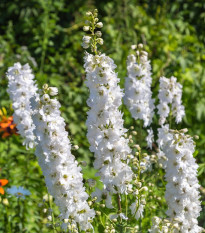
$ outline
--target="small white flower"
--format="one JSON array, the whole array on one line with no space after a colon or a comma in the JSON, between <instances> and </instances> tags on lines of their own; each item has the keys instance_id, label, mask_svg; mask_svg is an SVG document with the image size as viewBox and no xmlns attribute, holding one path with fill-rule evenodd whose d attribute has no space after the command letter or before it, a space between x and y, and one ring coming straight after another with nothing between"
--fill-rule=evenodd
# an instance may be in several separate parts
<instances>
[{"instance_id":1,"label":"small white flower","mask_svg":"<svg viewBox=\"0 0 205 233\"><path fill-rule=\"evenodd\" d=\"M146 138L147 144L150 149L152 149L152 145L154 141L154 137L153 130L151 129L149 129L147 130L148 134Z\"/></svg>"}]
</instances>

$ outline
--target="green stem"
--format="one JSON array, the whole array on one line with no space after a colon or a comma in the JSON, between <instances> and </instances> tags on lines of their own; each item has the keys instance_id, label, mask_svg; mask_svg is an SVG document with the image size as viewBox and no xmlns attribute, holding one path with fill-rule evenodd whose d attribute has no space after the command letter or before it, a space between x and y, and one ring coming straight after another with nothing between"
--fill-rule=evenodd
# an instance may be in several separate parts
<instances>
[{"instance_id":1,"label":"green stem","mask_svg":"<svg viewBox=\"0 0 205 233\"><path fill-rule=\"evenodd\" d=\"M11 229L10 217L8 208L9 207L5 206L6 215L5 216L6 220L5 218L6 222L6 225L5 223L6 228L6 232L11 233L12 232Z\"/></svg>"},{"instance_id":2,"label":"green stem","mask_svg":"<svg viewBox=\"0 0 205 233\"><path fill-rule=\"evenodd\" d=\"M170 109L169 120L169 126L171 130L172 120L172 111Z\"/></svg>"},{"instance_id":3,"label":"green stem","mask_svg":"<svg viewBox=\"0 0 205 233\"><path fill-rule=\"evenodd\" d=\"M125 209L126 207L125 212L127 218L128 207L128 204L127 195L125 195Z\"/></svg>"},{"instance_id":4,"label":"green stem","mask_svg":"<svg viewBox=\"0 0 205 233\"><path fill-rule=\"evenodd\" d=\"M45 19L44 32L42 44L42 51L41 60L40 69L40 73L43 73L44 64L45 60L46 53L48 40L48 20L49 16L48 11L46 6L45 9Z\"/></svg>"},{"instance_id":5,"label":"green stem","mask_svg":"<svg viewBox=\"0 0 205 233\"><path fill-rule=\"evenodd\" d=\"M53 229L53 233L56 233L57 231L55 224L55 219L52 207L52 202L50 197L51 197L49 193L48 192L48 197L49 207L51 210L52 221Z\"/></svg>"}]
</instances>

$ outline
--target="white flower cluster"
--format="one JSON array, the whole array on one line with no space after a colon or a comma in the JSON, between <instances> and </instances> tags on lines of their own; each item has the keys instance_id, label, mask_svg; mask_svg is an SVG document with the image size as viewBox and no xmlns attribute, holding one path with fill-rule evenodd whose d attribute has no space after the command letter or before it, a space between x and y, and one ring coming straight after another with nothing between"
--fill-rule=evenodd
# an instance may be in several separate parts
<instances>
[{"instance_id":1,"label":"white flower cluster","mask_svg":"<svg viewBox=\"0 0 205 233\"><path fill-rule=\"evenodd\" d=\"M90 91L90 96L87 103L90 108L88 112L88 118L86 122L88 130L87 136L90 144L90 148L91 152L94 152L95 159L94 164L95 169L100 171L95 175L101 176L101 179L107 192L111 193L126 193L132 179L133 173L127 162L127 155L131 153L131 150L128 145L128 139L125 139L124 135L127 130L123 126L122 114L118 109L121 104L123 93L118 85L119 81L117 74L113 71L116 67L112 59L104 54L100 55L94 55L86 53L85 59L86 83Z\"/></svg>"},{"instance_id":2,"label":"white flower cluster","mask_svg":"<svg viewBox=\"0 0 205 233\"><path fill-rule=\"evenodd\" d=\"M78 223L81 229L82 230L86 230L92 227L90 222L95 215L94 210L90 209L87 202L88 196L83 185L83 178L81 173L81 169L71 152L71 145L68 138L68 134L65 130L65 124L64 120L60 115L60 104L56 98L49 97L56 95L58 91L57 88L48 87L47 85L44 85L43 95L36 102L35 108L36 110L33 118L36 128L34 132L37 138L36 155L43 172L49 193L55 198L55 204L59 207L61 214L61 219L64 219L63 228L67 226L68 220L72 220L72 223L76 225Z\"/></svg>"},{"instance_id":3,"label":"white flower cluster","mask_svg":"<svg viewBox=\"0 0 205 233\"><path fill-rule=\"evenodd\" d=\"M23 66L19 63L15 63L14 66L13 66L8 69L7 76L9 82L8 85L8 90L7 90L13 103L14 115L13 114L14 120L14 121L17 125L18 132L22 137L24 141L23 144L26 145L26 148L33 148L35 145L34 140L35 142L35 137L33 133L33 131L35 127L33 123L32 118L31 116L32 112L30 104L30 98L34 97L35 96L37 91L37 87L34 80L34 76L31 69L29 65L27 64Z\"/></svg>"},{"instance_id":4,"label":"white flower cluster","mask_svg":"<svg viewBox=\"0 0 205 233\"><path fill-rule=\"evenodd\" d=\"M139 50L137 53L137 57L133 54L128 56L127 62L127 66L128 76L125 80L125 95L124 100L125 104L128 108L132 116L135 120L140 119L144 121L144 128L150 125L152 121L152 118L154 114L154 99L152 99L151 84L152 82L150 61L148 60L148 56L147 52Z\"/></svg>"},{"instance_id":5,"label":"white flower cluster","mask_svg":"<svg viewBox=\"0 0 205 233\"><path fill-rule=\"evenodd\" d=\"M159 103L157 107L158 109L158 113L160 116L160 120L159 122L162 126L165 122L170 113L170 106L168 105L171 105L171 115L175 117L176 123L177 123L181 122L183 117L185 114L184 106L182 104L182 99L181 101L182 95L182 86L179 82L178 84L176 77L171 76L173 77L169 78L163 77L160 78L160 88L158 96L159 98Z\"/></svg>"},{"instance_id":6,"label":"white flower cluster","mask_svg":"<svg viewBox=\"0 0 205 233\"><path fill-rule=\"evenodd\" d=\"M198 166L193 158L193 154L195 149L195 145L192 138L184 133L187 130L174 131L170 129L170 134L172 135L172 139L167 141L167 143L163 146L163 150L168 158L165 177L167 182L166 189L165 197L167 201L168 205L168 209L167 214L171 220L178 219L179 225L179 230L174 232L180 233L178 232L187 233L189 232L194 233L198 233L202 231L201 227L198 226L197 218L198 218L201 209L200 205L198 188L200 187L198 183L197 176L197 170Z\"/></svg>"},{"instance_id":7,"label":"white flower cluster","mask_svg":"<svg viewBox=\"0 0 205 233\"><path fill-rule=\"evenodd\" d=\"M152 226L150 230L148 231L151 233L173 233L177 232L175 230L177 229L178 225L171 222L167 219L161 219L155 216L152 220Z\"/></svg>"},{"instance_id":8,"label":"white flower cluster","mask_svg":"<svg viewBox=\"0 0 205 233\"><path fill-rule=\"evenodd\" d=\"M143 200L139 200L139 202L137 197L136 200L136 201L132 203L130 207L132 215L138 220L138 219L143 217L144 207L145 209L145 203L146 205L144 198Z\"/></svg>"}]
</instances>

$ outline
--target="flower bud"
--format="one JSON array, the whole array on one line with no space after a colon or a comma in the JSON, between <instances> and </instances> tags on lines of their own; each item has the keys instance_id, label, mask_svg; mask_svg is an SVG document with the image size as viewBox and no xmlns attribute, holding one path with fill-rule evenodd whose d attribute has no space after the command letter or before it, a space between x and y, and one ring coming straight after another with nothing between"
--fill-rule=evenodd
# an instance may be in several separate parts
<instances>
[{"instance_id":1,"label":"flower bud","mask_svg":"<svg viewBox=\"0 0 205 233\"><path fill-rule=\"evenodd\" d=\"M83 29L83 31L89 31L90 27L88 26L84 26Z\"/></svg>"},{"instance_id":2,"label":"flower bud","mask_svg":"<svg viewBox=\"0 0 205 233\"><path fill-rule=\"evenodd\" d=\"M98 22L96 25L97 28L102 28L103 27L103 23L102 22Z\"/></svg>"},{"instance_id":3,"label":"flower bud","mask_svg":"<svg viewBox=\"0 0 205 233\"><path fill-rule=\"evenodd\" d=\"M6 198L2 200L2 203L7 206L9 205L8 199Z\"/></svg>"},{"instance_id":4,"label":"flower bud","mask_svg":"<svg viewBox=\"0 0 205 233\"><path fill-rule=\"evenodd\" d=\"M102 38L98 38L97 41L100 45L103 45L103 39Z\"/></svg>"},{"instance_id":5,"label":"flower bud","mask_svg":"<svg viewBox=\"0 0 205 233\"><path fill-rule=\"evenodd\" d=\"M73 148L73 149L78 150L79 148L79 146L78 145L74 145Z\"/></svg>"},{"instance_id":6,"label":"flower bud","mask_svg":"<svg viewBox=\"0 0 205 233\"><path fill-rule=\"evenodd\" d=\"M96 180L92 179L88 179L87 181L89 186L92 187L94 187L96 184Z\"/></svg>"},{"instance_id":7,"label":"flower bud","mask_svg":"<svg viewBox=\"0 0 205 233\"><path fill-rule=\"evenodd\" d=\"M49 87L49 94L52 96L56 96L58 93L58 88L54 87Z\"/></svg>"},{"instance_id":8,"label":"flower bud","mask_svg":"<svg viewBox=\"0 0 205 233\"><path fill-rule=\"evenodd\" d=\"M44 90L47 90L48 88L48 84L44 84L43 87Z\"/></svg>"},{"instance_id":9,"label":"flower bud","mask_svg":"<svg viewBox=\"0 0 205 233\"><path fill-rule=\"evenodd\" d=\"M131 49L134 50L138 47L135 45L131 45Z\"/></svg>"},{"instance_id":10,"label":"flower bud","mask_svg":"<svg viewBox=\"0 0 205 233\"><path fill-rule=\"evenodd\" d=\"M96 31L96 33L95 33L97 37L101 37L102 36L102 32L100 31Z\"/></svg>"},{"instance_id":11,"label":"flower bud","mask_svg":"<svg viewBox=\"0 0 205 233\"><path fill-rule=\"evenodd\" d=\"M86 16L91 16L92 14L92 12L88 11L90 12L86 12Z\"/></svg>"}]
</instances>

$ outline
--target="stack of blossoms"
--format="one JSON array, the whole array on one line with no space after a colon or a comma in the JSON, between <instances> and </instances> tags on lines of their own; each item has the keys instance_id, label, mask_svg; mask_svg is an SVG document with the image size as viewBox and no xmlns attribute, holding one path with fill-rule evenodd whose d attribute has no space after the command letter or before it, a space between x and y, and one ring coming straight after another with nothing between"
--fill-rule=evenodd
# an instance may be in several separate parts
<instances>
[{"instance_id":1,"label":"stack of blossoms","mask_svg":"<svg viewBox=\"0 0 205 233\"><path fill-rule=\"evenodd\" d=\"M121 104L122 95L123 95L122 91L118 85L119 80L116 73L114 71L115 67L116 67L112 59L108 57L104 54L100 55L92 55L87 53L85 57L86 83L90 91L90 96L87 103L90 108L86 124L88 128L87 136L91 146L90 147L91 152L94 152L95 158L94 167L99 170L97 175L101 176L101 180L105 186L106 190L111 193L127 193L128 185L132 179L132 173L131 169L127 164L127 156L131 151L128 145L128 140L123 137L126 131L123 125L122 113L118 109Z\"/></svg>"},{"instance_id":2,"label":"stack of blossoms","mask_svg":"<svg viewBox=\"0 0 205 233\"><path fill-rule=\"evenodd\" d=\"M96 44L102 44L103 42L102 38L96 38L102 35L100 31L95 32L95 28L99 28L102 27L102 23L98 21L96 9L93 14L90 12L86 13L90 20L85 23L89 24L83 28L86 31L90 31L92 35L83 37L90 37L90 42L86 44L84 38L82 46L88 49L91 45L91 51L95 52L95 56L86 52L84 59L85 63L84 67L86 72L86 84L90 91L90 96L87 103L90 108L88 112L88 118L86 122L88 130L87 136L90 144L90 148L91 152L94 152L95 159L94 164L95 169L99 170L96 175L101 177L101 180L104 185L104 191L97 190L96 196L100 199L101 193L103 193L106 198L106 204L108 208L112 208L111 197L112 193L123 194L128 194L128 189L132 187L131 183L133 175L132 171L128 164L128 160L127 156L132 152L128 145L128 139L125 139L124 135L127 130L123 126L122 114L119 110L119 106L121 105L121 100L123 95L122 91L118 85L119 81L115 72L116 65L114 64L113 60L104 54L98 55Z\"/></svg>"},{"instance_id":3,"label":"stack of blossoms","mask_svg":"<svg viewBox=\"0 0 205 233\"><path fill-rule=\"evenodd\" d=\"M37 92L37 88L33 79L34 77L31 73L31 68L27 65L23 66L19 63L15 63L13 67L9 68L7 75L9 82L9 86L8 91L13 102L14 114L14 118L19 132L23 138L26 145L31 148L36 147L35 153L37 157L45 178L47 187L50 194L55 198L55 202L59 207L61 214L61 219L65 221L62 225L63 228L67 228L67 225L72 225L77 229L78 224L83 231L92 228L91 221L95 214L93 210L91 210L87 203L88 196L83 186L81 170L77 162L71 152L71 147L67 132L65 130L65 124L64 120L60 115L60 103L55 99L53 99L49 96L55 96L58 92L57 88L50 88L45 84L41 97Z\"/></svg>"},{"instance_id":4,"label":"stack of blossoms","mask_svg":"<svg viewBox=\"0 0 205 233\"><path fill-rule=\"evenodd\" d=\"M160 120L159 122L161 126L165 123L166 119L169 115L170 113L170 117L175 117L176 123L177 123L181 122L183 117L185 114L184 107L182 104L182 99L181 101L182 95L182 86L179 82L178 84L176 77L171 76L173 77L169 78L163 77L160 78L160 88L158 97L159 99L159 103L157 107L158 109L158 113L160 116ZM170 105L172 106L170 108L169 104Z\"/></svg>"},{"instance_id":5,"label":"stack of blossoms","mask_svg":"<svg viewBox=\"0 0 205 233\"><path fill-rule=\"evenodd\" d=\"M157 154L159 160L163 167L166 167L166 161L167 159L165 153L162 149L163 144L166 144L166 141L172 137L169 132L169 127L171 127L171 121L174 116L176 123L181 123L182 119L185 114L184 107L182 104L182 84L178 83L176 78L172 76L170 79L163 77L160 78L160 88L158 96L159 100L159 103L157 107L158 109L158 113L160 117L159 123L162 127L158 129L158 140L157 140L159 148L159 152ZM170 125L168 124L165 125L166 120L169 116L169 121Z\"/></svg>"},{"instance_id":6,"label":"stack of blossoms","mask_svg":"<svg viewBox=\"0 0 205 233\"><path fill-rule=\"evenodd\" d=\"M29 100L36 95L37 89L37 87L34 80L34 76L31 69L29 65L27 64L23 66L19 63L15 63L14 66L9 68L7 73L7 77L9 81L8 88L8 92L13 103L12 105L14 110L14 115L13 113L14 121L17 125L18 133L22 136L24 140L23 144L28 148L33 148L35 145L34 140L35 142L35 137L33 133L33 131L35 127L32 120L32 112Z\"/></svg>"},{"instance_id":7,"label":"stack of blossoms","mask_svg":"<svg viewBox=\"0 0 205 233\"><path fill-rule=\"evenodd\" d=\"M125 104L128 108L132 116L135 120L140 119L144 121L144 128L151 124L154 113L154 99L152 99L151 84L152 83L150 62L148 59L148 53L142 50L143 46L142 44L138 44L138 50L136 51L136 55L129 55L127 61L127 66L128 76L125 80L125 95L124 100ZM133 50L137 46L132 46Z\"/></svg>"},{"instance_id":8,"label":"stack of blossoms","mask_svg":"<svg viewBox=\"0 0 205 233\"><path fill-rule=\"evenodd\" d=\"M34 106L35 113L33 118L36 128L34 132L37 138L36 155L43 172L49 193L55 198L55 203L59 208L61 213L61 217L64 221L62 227L67 229L67 224L68 222L75 226L75 229L79 225L81 230L87 230L92 227L91 222L95 214L94 210L90 209L87 203L88 196L83 185L83 178L81 172L80 174L81 169L71 152L71 145L68 138L68 134L65 130L65 124L64 120L60 115L60 104L56 98L50 98L58 94L57 88L48 87L45 83L43 90L43 92L39 99L36 98Z\"/></svg>"},{"instance_id":9,"label":"stack of blossoms","mask_svg":"<svg viewBox=\"0 0 205 233\"><path fill-rule=\"evenodd\" d=\"M186 130L182 130L178 131L170 130L169 132L173 139L167 140L167 144L164 144L163 149L166 153L167 158L168 158L165 177L167 182L166 189L165 197L168 205L168 209L167 214L171 222L177 220L178 224L178 228L175 232L179 233L181 232L185 233L186 232L198 233L202 232L202 228L198 226L197 218L198 218L201 210L199 198L199 192L198 190L199 186L197 178L197 170L198 166L195 161L193 155L195 148L195 144L192 138L185 134Z\"/></svg>"}]
</instances>

